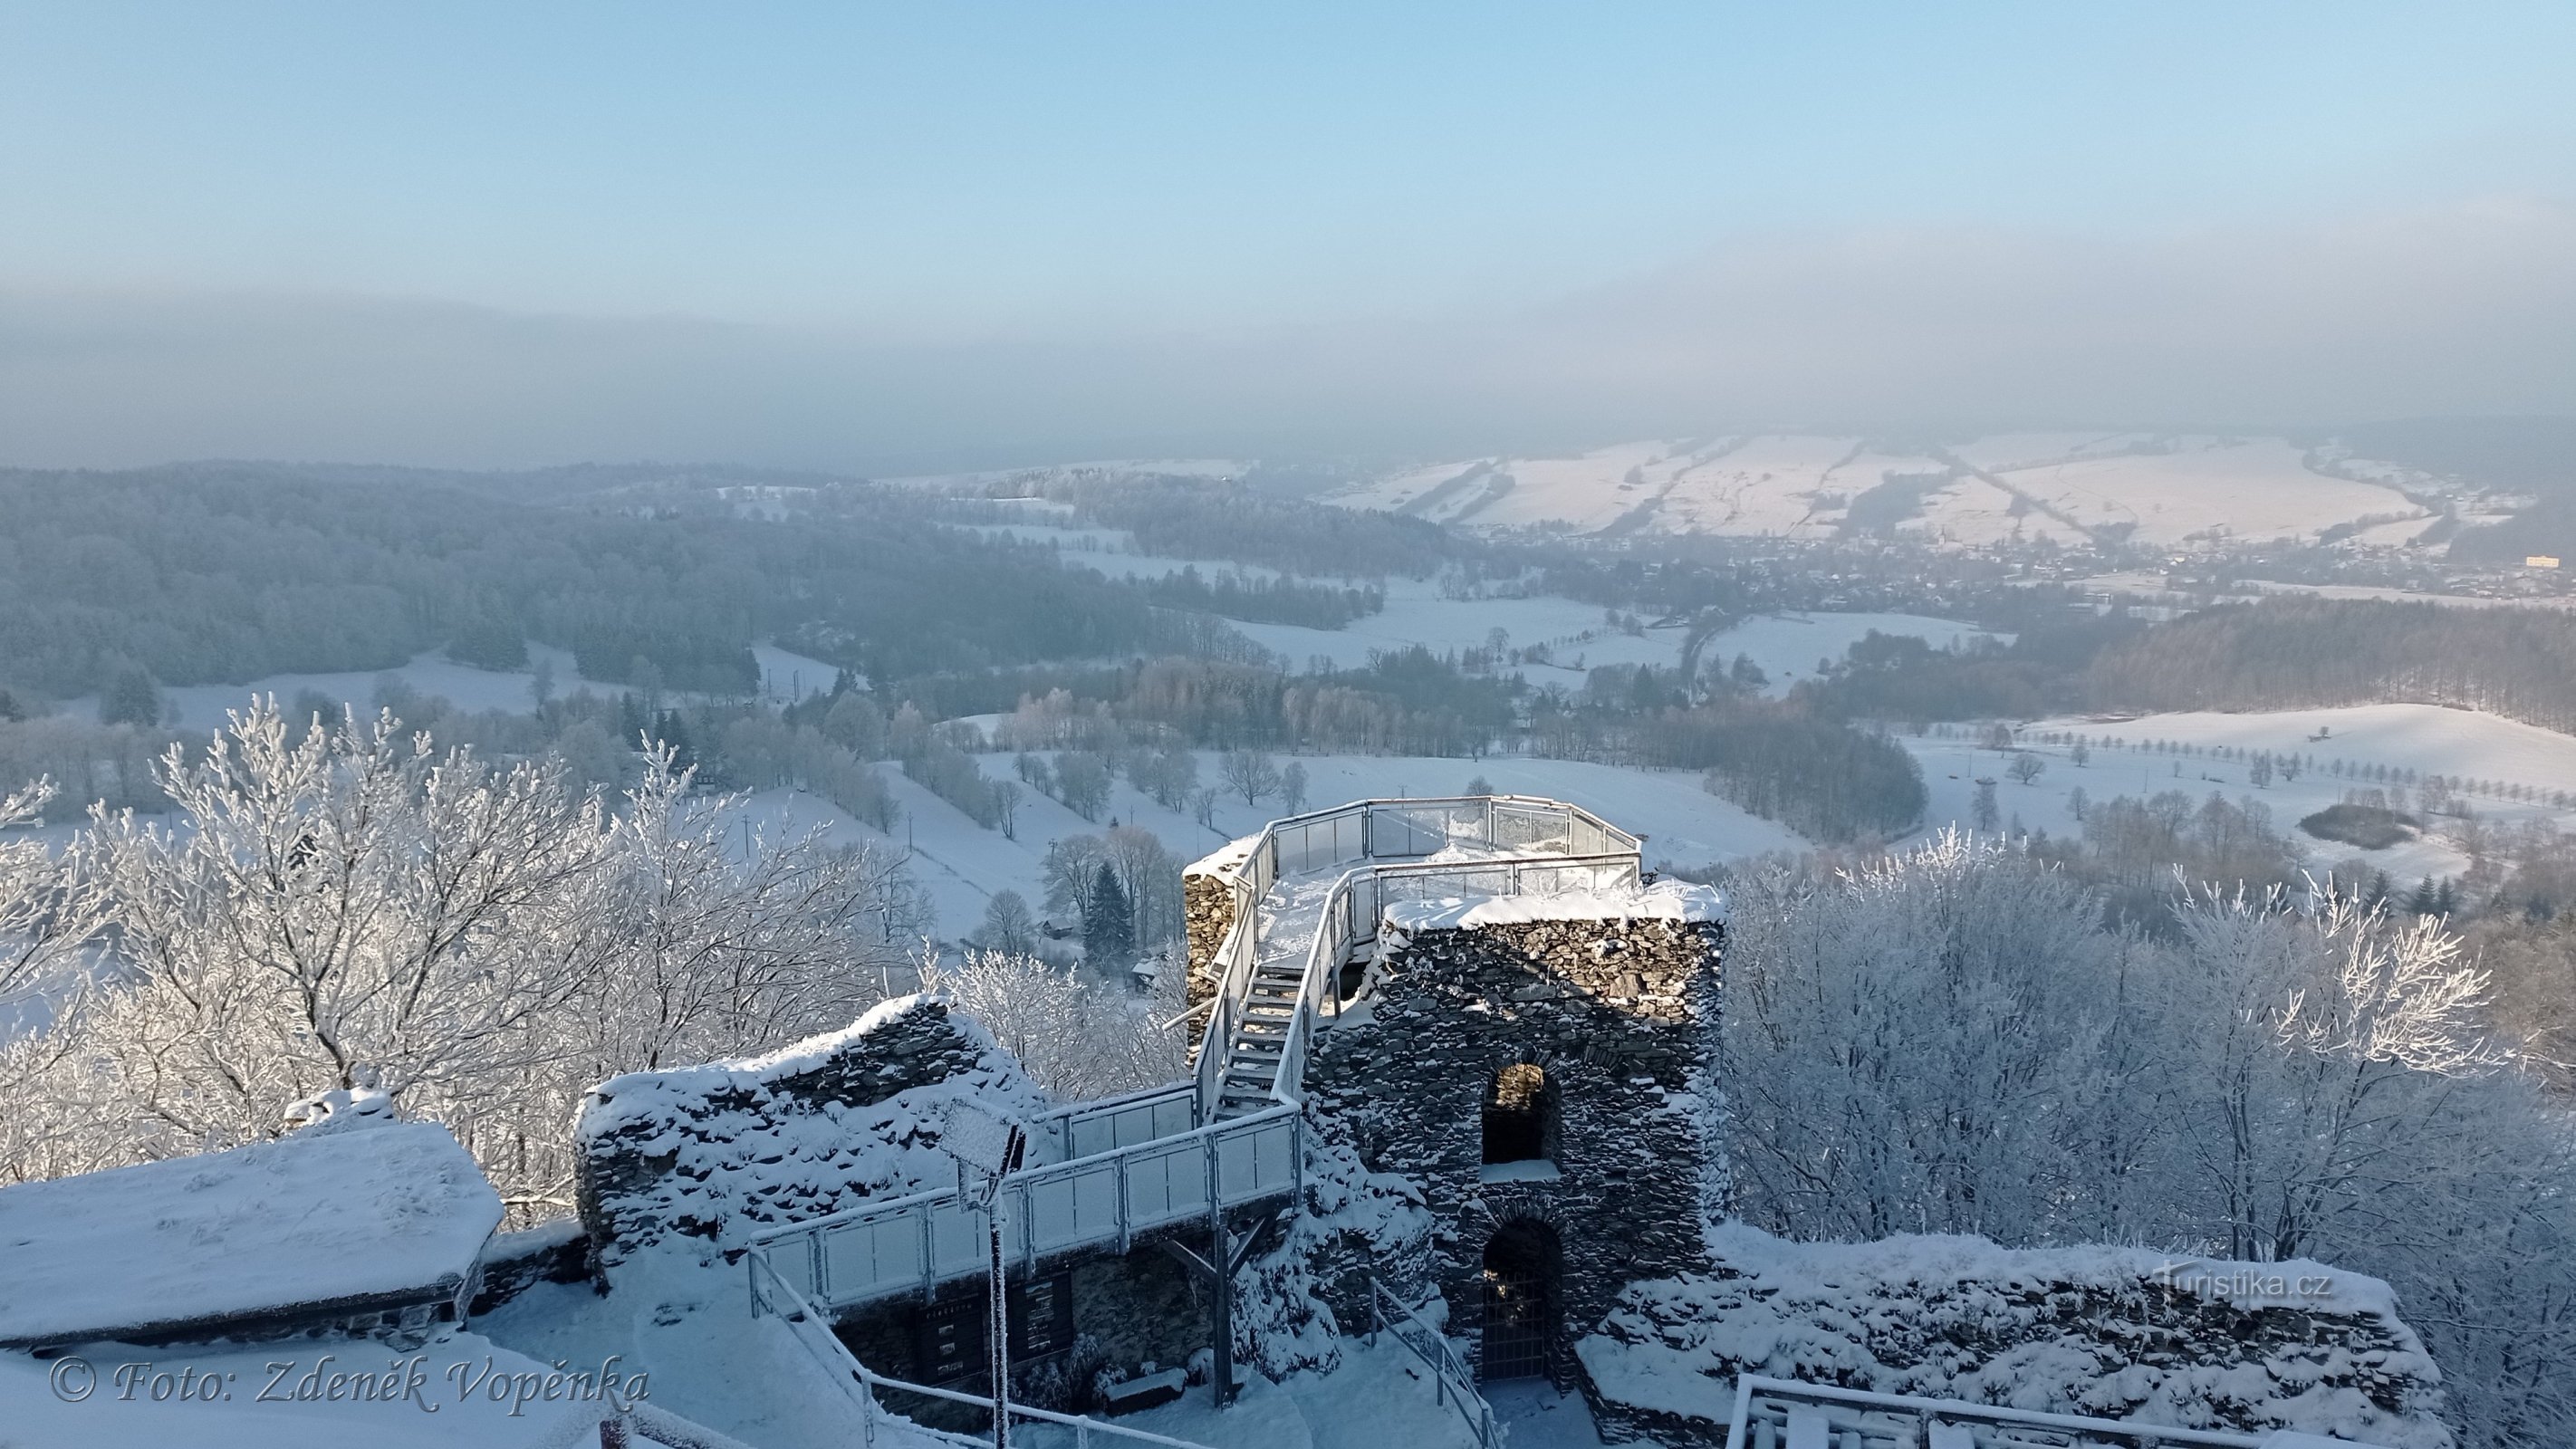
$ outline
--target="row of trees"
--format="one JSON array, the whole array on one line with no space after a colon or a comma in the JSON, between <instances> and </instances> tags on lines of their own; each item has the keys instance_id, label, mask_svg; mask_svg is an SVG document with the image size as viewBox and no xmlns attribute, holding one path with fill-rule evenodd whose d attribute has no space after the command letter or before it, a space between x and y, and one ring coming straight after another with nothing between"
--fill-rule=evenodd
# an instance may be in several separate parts
<instances>
[{"instance_id":1,"label":"row of trees","mask_svg":"<svg viewBox=\"0 0 2576 1449\"><path fill-rule=\"evenodd\" d=\"M1735 879L1721 1058L1737 1211L1763 1227L1801 1238L1875 1238L1898 1232L1979 1233L2016 1246L2129 1241L2238 1259L2314 1258L2387 1278L2442 1364L2452 1413L2470 1444L2555 1444L2576 1435L2576 1316L2576 1135L2485 1021L2486 978L2443 925L2328 895L2301 912L2276 892L2199 893L2178 906L2176 931L2161 941L2104 925L2103 902L2081 881L2022 852L1949 840L1835 873L1784 866Z\"/></svg>"},{"instance_id":2,"label":"row of trees","mask_svg":"<svg viewBox=\"0 0 2576 1449\"><path fill-rule=\"evenodd\" d=\"M1247 576L1239 572L1205 578L1193 566L1139 583L1149 599L1163 607L1218 615L1233 619L1335 630L1384 608L1384 589L1373 586L1347 586L1302 582L1296 579Z\"/></svg>"}]
</instances>

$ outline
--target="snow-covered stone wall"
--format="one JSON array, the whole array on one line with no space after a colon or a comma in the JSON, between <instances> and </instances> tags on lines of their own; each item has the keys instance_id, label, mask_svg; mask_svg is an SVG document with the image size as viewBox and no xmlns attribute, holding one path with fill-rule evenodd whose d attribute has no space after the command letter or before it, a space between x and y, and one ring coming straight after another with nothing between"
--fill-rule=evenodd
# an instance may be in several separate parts
<instances>
[{"instance_id":1,"label":"snow-covered stone wall","mask_svg":"<svg viewBox=\"0 0 2576 1449\"><path fill-rule=\"evenodd\" d=\"M1476 1340L1483 1319L1485 1250L1496 1234L1516 1223L1536 1224L1558 1246L1558 1370L1571 1367L1566 1345L1597 1322L1626 1282L1704 1267L1703 1230L1718 1182L1703 1126L1704 1045L1717 1008L1720 935L1713 895L1700 910L1606 912L1592 896L1528 897L1478 915L1476 902L1408 904L1362 996L1319 1036L1304 1080L1319 1139L1346 1143L1372 1181L1410 1184L1432 1224L1428 1252L1410 1266L1373 1260L1363 1239L1322 1255L1315 1271L1340 1322L1364 1325L1368 1275L1396 1278L1388 1287L1409 1297L1435 1290L1445 1298L1453 1331ZM1501 1072L1520 1063L1542 1070L1553 1118L1539 1159L1486 1163L1484 1108Z\"/></svg>"},{"instance_id":2,"label":"snow-covered stone wall","mask_svg":"<svg viewBox=\"0 0 2576 1449\"><path fill-rule=\"evenodd\" d=\"M1214 963L1217 952L1237 913L1235 886L1224 870L1233 864L1227 852L1220 852L1192 865L1183 876L1184 909L1188 968L1186 1002L1194 1007L1214 994L1218 983Z\"/></svg>"},{"instance_id":3,"label":"snow-covered stone wall","mask_svg":"<svg viewBox=\"0 0 2576 1449\"><path fill-rule=\"evenodd\" d=\"M2257 1432L2288 1428L2403 1449L2450 1449L2436 1367L2380 1281L2311 1262L2219 1264L2118 1247L2008 1250L1974 1237L1903 1236L1861 1244L1801 1244L1730 1223L1709 1236L1715 1269L1631 1285L1577 1351L1605 1439L1633 1436L1664 1444L1723 1444L1738 1371L1861 1389L2179 1426Z\"/></svg>"},{"instance_id":4,"label":"snow-covered stone wall","mask_svg":"<svg viewBox=\"0 0 2576 1449\"><path fill-rule=\"evenodd\" d=\"M977 1022L954 1014L936 997L914 996L883 1002L851 1027L761 1058L618 1076L592 1090L575 1127L581 1158L578 1197L582 1216L603 1265L611 1266L646 1246L695 1239L708 1253L734 1247L766 1227L823 1216L874 1197L894 1197L956 1182L955 1162L937 1149L942 1108L959 1095L973 1095L1003 1113L1034 1117L1046 1105L1043 1091Z\"/></svg>"}]
</instances>

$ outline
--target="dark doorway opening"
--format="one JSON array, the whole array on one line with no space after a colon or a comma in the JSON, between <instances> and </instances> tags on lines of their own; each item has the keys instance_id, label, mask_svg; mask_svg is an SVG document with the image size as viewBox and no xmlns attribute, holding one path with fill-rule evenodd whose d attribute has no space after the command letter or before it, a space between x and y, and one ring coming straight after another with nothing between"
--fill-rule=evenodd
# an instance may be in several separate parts
<instances>
[{"instance_id":1,"label":"dark doorway opening","mask_svg":"<svg viewBox=\"0 0 2576 1449\"><path fill-rule=\"evenodd\" d=\"M1488 1088L1483 1106L1483 1162L1488 1165L1554 1159L1556 1114L1554 1083L1538 1065L1518 1062L1497 1073Z\"/></svg>"},{"instance_id":2,"label":"dark doorway opening","mask_svg":"<svg viewBox=\"0 0 2576 1449\"><path fill-rule=\"evenodd\" d=\"M1484 1255L1482 1336L1479 1377L1487 1382L1549 1375L1559 1319L1560 1250L1556 1232L1545 1224L1523 1219L1505 1225L1489 1240Z\"/></svg>"}]
</instances>

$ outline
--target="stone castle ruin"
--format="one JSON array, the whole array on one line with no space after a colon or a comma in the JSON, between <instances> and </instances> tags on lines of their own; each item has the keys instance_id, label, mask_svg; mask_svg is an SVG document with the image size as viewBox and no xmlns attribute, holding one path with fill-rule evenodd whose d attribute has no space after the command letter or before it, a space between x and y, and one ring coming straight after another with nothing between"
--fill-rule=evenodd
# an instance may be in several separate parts
<instances>
[{"instance_id":1,"label":"stone castle ruin","mask_svg":"<svg viewBox=\"0 0 2576 1449\"><path fill-rule=\"evenodd\" d=\"M1383 1330L1414 1351L1481 1443L1479 1384L1535 1376L1585 1393L1603 1423L1669 1443L1774 1442L1919 1443L1884 1426L1940 1421L1931 1402L1998 1391L1981 1370L2039 1352L2100 1369L2061 1372L2065 1413L2177 1413L2245 1446L2307 1412L2381 1443L2441 1449L2433 1369L2386 1301L2340 1313L2156 1296L2137 1281L2150 1267L2096 1254L2067 1271L1988 1247L1979 1271L2018 1261L2027 1291L2001 1308L1959 1286L1907 1282L1853 1307L1829 1258L1762 1249L1722 1222L1727 1184L1712 1059L1727 927L1714 890L1649 877L1637 839L1576 805L1500 796L1363 802L1280 821L1187 870L1189 1002L1200 1031L1191 1079L1104 1102L1050 1103L980 1029L928 997L888 1003L848 1031L763 1060L636 1075L602 1084L583 1115L581 1207L594 1265L613 1286L630 1260L672 1250L748 1275L756 1309L792 1325L829 1325L822 1344L877 1401L935 1424L956 1408L931 1392L985 1391L992 1361L986 1289L997 1254L1008 1287L1007 1352L1015 1397L1072 1411L1112 1410L1203 1381L1221 1402L1245 1371L1330 1366L1344 1337ZM995 1198L942 1147L958 1101L1019 1123L1024 1153ZM1890 1328L1963 1301L1982 1305L1974 1325ZM2303 1401L2246 1388L2265 1373L2299 1378ZM1928 1354L1941 1376L1903 1368Z\"/></svg>"}]
</instances>

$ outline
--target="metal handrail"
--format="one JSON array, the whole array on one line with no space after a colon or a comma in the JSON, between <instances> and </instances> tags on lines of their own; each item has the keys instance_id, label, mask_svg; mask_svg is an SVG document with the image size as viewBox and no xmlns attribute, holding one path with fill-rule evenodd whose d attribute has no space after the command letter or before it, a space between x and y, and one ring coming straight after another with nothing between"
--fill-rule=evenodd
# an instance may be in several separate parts
<instances>
[{"instance_id":1,"label":"metal handrail","mask_svg":"<svg viewBox=\"0 0 2576 1449\"><path fill-rule=\"evenodd\" d=\"M1063 1106L1040 1117L1041 1130L1061 1144L1064 1157L1014 1174L1009 1188L1017 1230L1013 1254L1022 1259L1115 1240L1123 1250L1132 1233L1182 1220L1151 1195L1131 1199L1131 1166L1140 1190L1176 1151L1204 1164L1208 1206L1237 1205L1291 1190L1302 1181L1302 1162L1293 1162L1285 1175L1260 1167L1284 1121L1292 1160L1302 1154L1302 1067L1324 1009L1338 1015L1342 1003L1334 983L1350 948L1375 921L1360 922L1353 898L1358 882L1504 872L1509 894L1528 870L1623 869L1633 883L1640 861L1636 850L1580 854L1533 850L1523 855L1436 863L1413 857L1371 861L1334 881L1306 953L1277 1068L1270 1076L1266 1105L1239 1117L1217 1120L1231 1048L1259 958L1260 895L1251 888L1277 876L1276 836L1268 834L1228 879L1242 899L1225 938L1227 973L1209 1012L1193 1079L1101 1101ZM755 1250L801 1244L816 1297L839 1307L898 1290L892 1284L928 1286L982 1269L948 1261L935 1245L951 1212L976 1213L953 1188L858 1204L817 1218L773 1226L750 1236ZM1085 1154L1074 1150L1079 1123L1184 1095L1191 1096L1190 1129ZM1573 844L1577 819L1624 843L1635 839L1574 806L1524 797L1450 797L1404 802L1366 801L1273 825L1361 816L1398 802L1413 809L1481 805L1483 833L1491 837L1498 808L1542 808L1566 822L1565 844ZM858 1230L874 1254L908 1218L920 1225L920 1249L897 1248L905 1265L897 1274L871 1269L843 1295L832 1292L830 1248L840 1230ZM1042 1231L1034 1215L1040 1194L1061 1185L1060 1201L1080 1202L1084 1182L1105 1173L1114 1179L1115 1220L1078 1207L1070 1219L1049 1218L1062 1231ZM1230 1190L1223 1183L1229 1145L1250 1138L1249 1172ZM1144 1131L1157 1132L1165 1125L1148 1117ZM1407 832L1424 828L1408 815Z\"/></svg>"},{"instance_id":2,"label":"metal handrail","mask_svg":"<svg viewBox=\"0 0 2576 1449\"><path fill-rule=\"evenodd\" d=\"M1183 1133L1013 1173L1008 1179L1008 1190L1019 1193L1053 1178L1092 1170L1120 1158L1170 1150L1174 1145L1194 1138L1212 1141L1242 1134L1290 1115L1294 1106L1285 1104L1238 1118L1207 1124ZM958 1197L956 1188L940 1188L892 1199L869 1201L825 1215L774 1226L751 1235L750 1247L763 1248L823 1230Z\"/></svg>"},{"instance_id":3,"label":"metal handrail","mask_svg":"<svg viewBox=\"0 0 2576 1449\"><path fill-rule=\"evenodd\" d=\"M854 1356L835 1334L821 1328L822 1316L768 1263L765 1253L756 1246L748 1254L752 1312L756 1318L765 1312L778 1317L816 1360L831 1371L860 1409L863 1445L875 1445L878 1425L890 1421L901 1422L907 1430L966 1445L984 1442L928 1428L891 1413L877 1399L877 1390L885 1389L970 1405L989 1411L996 1407L993 1398L876 1375ZM1086 1445L1094 1433L1118 1441L1162 1446L1166 1449L1209 1449L1204 1445L1085 1417L1006 1402L1002 1411L1016 1418L1074 1428L1076 1446Z\"/></svg>"},{"instance_id":4,"label":"metal handrail","mask_svg":"<svg viewBox=\"0 0 2576 1449\"><path fill-rule=\"evenodd\" d=\"M1435 1402L1455 1406L1481 1449L1491 1449L1496 1440L1494 1415L1491 1406L1474 1387L1474 1377L1444 1335L1386 1292L1375 1276L1370 1278L1372 1320L1379 1330L1387 1331L1430 1370L1435 1387ZM1405 1335L1401 1323L1413 1324L1431 1346L1430 1350ZM1388 1308L1393 1307L1396 1321L1391 1323Z\"/></svg>"},{"instance_id":5,"label":"metal handrail","mask_svg":"<svg viewBox=\"0 0 2576 1449\"><path fill-rule=\"evenodd\" d=\"M1482 806L1485 843L1496 844L1498 807L1522 807L1560 814L1566 823L1566 850L1471 861L1429 863L1416 858L1364 866L1344 874L1327 893L1299 983L1298 1005L1269 1096L1281 1104L1296 1104L1302 1081L1302 1052L1313 1032L1310 1018L1357 933L1355 922L1346 920L1353 881L1362 875L1465 874L1501 867L1509 872L1510 893L1517 894L1523 862L1544 858L1559 869L1589 864L1629 866L1632 882L1642 867L1642 840L1578 805L1535 796L1487 795L1483 796L1372 798L1270 822L1238 861L1215 873L1235 896L1235 910L1216 952L1221 969L1196 1062L1201 1118L1213 1120L1223 1093L1223 1076L1236 1024L1233 1002L1248 997L1259 956L1259 901L1280 876L1278 853L1281 831L1357 816L1364 821L1360 844L1363 860L1374 850L1366 823L1378 810ZM1573 849L1577 821L1600 833L1603 843L1621 848L1577 854ZM1338 1015L1341 1001L1337 990L1330 997L1330 1014Z\"/></svg>"},{"instance_id":6,"label":"metal handrail","mask_svg":"<svg viewBox=\"0 0 2576 1449\"><path fill-rule=\"evenodd\" d=\"M2181 1449L2185 1446L2206 1446L2210 1449L2262 1449L2270 1434L2196 1429L2007 1408L1964 1401L1878 1393L1748 1374L1740 1375L1725 1449L1768 1449L1780 1440L1774 1424L1785 1424L1788 1404L1818 1409L1840 1442L1880 1449L1923 1443L1936 1425L1967 1429L1978 1449L2017 1449L2034 1441L1990 1435L1979 1443L1976 1430L2036 1429L2059 1437L2058 1449ZM2372 1449L2355 1441L2355 1449Z\"/></svg>"}]
</instances>

